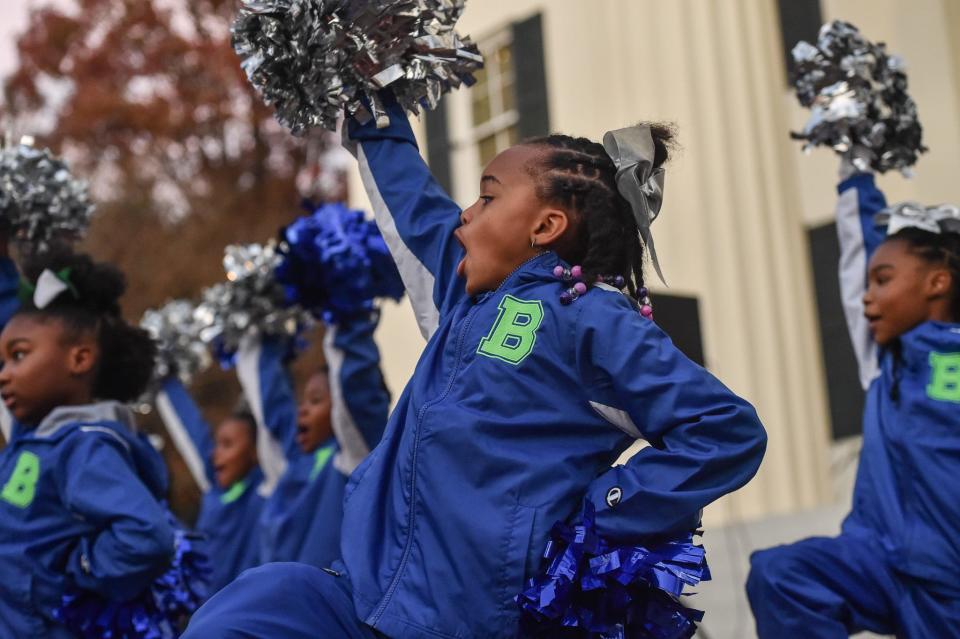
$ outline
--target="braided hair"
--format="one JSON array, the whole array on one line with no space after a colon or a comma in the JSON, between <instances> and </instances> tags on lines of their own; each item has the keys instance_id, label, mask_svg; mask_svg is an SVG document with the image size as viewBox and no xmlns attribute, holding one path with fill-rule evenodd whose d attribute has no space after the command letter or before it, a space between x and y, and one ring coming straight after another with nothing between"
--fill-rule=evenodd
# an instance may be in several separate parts
<instances>
[{"instance_id":1,"label":"braided hair","mask_svg":"<svg viewBox=\"0 0 960 639\"><path fill-rule=\"evenodd\" d=\"M885 241L902 241L907 244L911 252L930 264L947 268L951 275L950 304L949 302L950 313L954 322L960 322L960 233L944 232L939 234L912 227L907 227L890 236Z\"/></svg>"},{"instance_id":2,"label":"braided hair","mask_svg":"<svg viewBox=\"0 0 960 639\"><path fill-rule=\"evenodd\" d=\"M527 168L536 183L536 195L542 201L563 209L571 216L571 229L553 247L560 257L569 263L582 265L585 282L589 285L597 281L598 276L623 275L630 296L640 302L644 279L643 272L644 248L639 238L639 230L629 203L620 194L616 185L616 167L602 145L586 138L555 134L528 140L524 144L544 148L546 153ZM673 125L662 123L643 123L650 127L655 146L654 169L663 166L675 145L675 131Z\"/></svg>"},{"instance_id":3,"label":"braided hair","mask_svg":"<svg viewBox=\"0 0 960 639\"><path fill-rule=\"evenodd\" d=\"M128 324L122 317L119 300L126 288L125 276L112 264L95 262L87 255L58 250L37 256L23 266L25 277L31 282L36 282L44 270L59 272L69 268L70 283L77 294L62 293L42 309L36 308L31 299L25 300L16 314L35 316L41 319L54 318L62 322L70 339L77 339L86 332L96 335L100 355L91 392L96 399L109 399L126 402L133 401L145 391L153 372L156 349L155 343L146 331Z\"/></svg>"}]
</instances>

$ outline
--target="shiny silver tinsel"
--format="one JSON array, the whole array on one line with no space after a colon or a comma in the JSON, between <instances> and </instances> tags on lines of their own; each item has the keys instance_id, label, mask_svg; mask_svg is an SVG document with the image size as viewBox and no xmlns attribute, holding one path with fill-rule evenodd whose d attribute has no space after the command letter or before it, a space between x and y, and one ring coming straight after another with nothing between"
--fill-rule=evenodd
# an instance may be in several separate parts
<instances>
[{"instance_id":1,"label":"shiny silver tinsel","mask_svg":"<svg viewBox=\"0 0 960 639\"><path fill-rule=\"evenodd\" d=\"M195 306L192 302L185 300L177 300L166 303L162 308L145 311L139 326L149 332L156 342L158 351L154 377L160 381L174 374L185 384L189 384L197 373L201 372L211 364L211 358L207 345L200 340L200 332L203 327L194 317Z\"/></svg>"},{"instance_id":2,"label":"shiny silver tinsel","mask_svg":"<svg viewBox=\"0 0 960 639\"><path fill-rule=\"evenodd\" d=\"M404 108L416 114L420 106L434 108L443 93L474 81L472 73L482 67L483 59L470 37L460 38L454 28L464 8L464 0L242 0L243 7L233 26L233 45L251 82L269 105L275 106L277 119L297 135L314 126L334 130L342 112L365 120L372 115L381 127L389 123L376 92L388 86ZM370 103L372 114L362 104L363 97Z\"/></svg>"},{"instance_id":3,"label":"shiny silver tinsel","mask_svg":"<svg viewBox=\"0 0 960 639\"><path fill-rule=\"evenodd\" d=\"M299 307L286 305L284 288L275 280L274 271L282 258L276 253L275 246L271 244L229 245L225 250L224 264L228 281L212 286L203 292L201 302L194 312L194 318L200 326L199 337L205 343L213 345L221 355L235 353L244 334L254 332L265 335L294 337L312 321L308 312Z\"/></svg>"},{"instance_id":4,"label":"shiny silver tinsel","mask_svg":"<svg viewBox=\"0 0 960 639\"><path fill-rule=\"evenodd\" d=\"M895 168L907 174L919 155L926 150L922 143L922 132L915 103L906 92L907 81L902 60L887 53L883 43L874 44L866 40L853 25L839 20L823 25L816 46L806 42L799 42L792 51L796 66L794 84L798 99L803 106L811 108L812 113L801 133L791 133L792 137L806 141L805 150L822 145L829 146L842 154L851 154L852 161L863 171L869 166L881 173ZM864 149L852 155L857 146Z\"/></svg>"},{"instance_id":5,"label":"shiny silver tinsel","mask_svg":"<svg viewBox=\"0 0 960 639\"><path fill-rule=\"evenodd\" d=\"M28 144L20 144L0 149L0 218L15 239L30 252L43 251L59 238L74 239L83 235L87 230L94 207L88 196L86 182L76 179L69 171L65 163L51 154L49 150L36 148Z\"/></svg>"}]
</instances>

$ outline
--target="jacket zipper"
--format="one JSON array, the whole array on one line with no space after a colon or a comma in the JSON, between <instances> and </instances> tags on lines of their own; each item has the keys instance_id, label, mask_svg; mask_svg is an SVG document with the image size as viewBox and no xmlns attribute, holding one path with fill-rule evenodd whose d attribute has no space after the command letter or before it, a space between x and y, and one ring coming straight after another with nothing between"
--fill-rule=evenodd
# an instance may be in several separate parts
<instances>
[{"instance_id":1,"label":"jacket zipper","mask_svg":"<svg viewBox=\"0 0 960 639\"><path fill-rule=\"evenodd\" d=\"M458 337L456 352L456 363L443 393L433 401L425 403L418 413L413 452L411 462L411 473L410 488L411 502L409 507L407 539L405 543L400 563L383 599L368 623L375 628L385 611L401 580L412 547L415 513L416 493L415 493L417 470L416 466L422 423L425 414L428 409L444 400L451 390L461 365L464 340L472 321L475 312L484 301L496 295L513 276L528 264L543 254L538 254L517 266L498 286L494 291L475 304L464 319L462 328Z\"/></svg>"},{"instance_id":2,"label":"jacket zipper","mask_svg":"<svg viewBox=\"0 0 960 639\"><path fill-rule=\"evenodd\" d=\"M517 272L521 270L529 264L548 253L548 251L544 251L529 258L516 267L510 274L503 279L497 287L488 297L492 296L499 292L504 286Z\"/></svg>"},{"instance_id":3,"label":"jacket zipper","mask_svg":"<svg viewBox=\"0 0 960 639\"><path fill-rule=\"evenodd\" d=\"M463 343L467 332L472 321L473 313L479 306L475 306L464 319L463 326L458 337L456 355L456 363L443 393L431 402L425 403L418 412L411 466L410 492L411 498L408 514L408 532L400 563L393 579L371 620L370 625L376 627L398 586L408 560L412 546L415 514L416 494L417 459L423 418L427 410L433 406L443 401L451 389L460 367Z\"/></svg>"}]
</instances>

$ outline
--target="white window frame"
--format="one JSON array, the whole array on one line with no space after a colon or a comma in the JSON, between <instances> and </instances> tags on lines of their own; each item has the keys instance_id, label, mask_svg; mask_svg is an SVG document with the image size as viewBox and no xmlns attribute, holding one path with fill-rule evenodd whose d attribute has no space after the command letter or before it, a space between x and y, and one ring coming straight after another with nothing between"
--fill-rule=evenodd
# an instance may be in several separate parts
<instances>
[{"instance_id":1,"label":"white window frame","mask_svg":"<svg viewBox=\"0 0 960 639\"><path fill-rule=\"evenodd\" d=\"M502 92L498 91L490 94L492 118L477 126L473 122L472 89L454 92L445 97L449 100L448 122L450 134L450 157L453 180L454 198L463 206L469 206L477 197L481 172L479 142L493 134L506 136L509 129L519 123L519 113L516 107L516 99L512 109L504 111L502 101ZM494 52L505 46L513 46L512 28L508 25L487 37L479 40L480 50ZM496 63L492 55L487 65L488 83L491 79L490 70ZM493 78L499 79L500 75L498 67ZM516 92L516 77L511 84Z\"/></svg>"}]
</instances>

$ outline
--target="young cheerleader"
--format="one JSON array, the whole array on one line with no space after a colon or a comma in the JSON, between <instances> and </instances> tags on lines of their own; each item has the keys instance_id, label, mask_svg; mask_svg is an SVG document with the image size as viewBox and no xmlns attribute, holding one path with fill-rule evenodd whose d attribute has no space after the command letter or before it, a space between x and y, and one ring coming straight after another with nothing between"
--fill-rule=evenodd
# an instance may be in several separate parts
<instances>
[{"instance_id":1,"label":"young cheerleader","mask_svg":"<svg viewBox=\"0 0 960 639\"><path fill-rule=\"evenodd\" d=\"M390 126L379 130L373 123L351 127L362 172L381 229L401 272L428 345L389 422L383 441L353 474L346 494L341 563L334 574L286 564L250 570L201 609L188 628L187 637L245 636L438 638L513 637L520 633L516 595L536 572L552 525L575 514L585 500L596 509L596 527L607 540L622 544L694 530L706 505L745 484L759 468L766 437L754 409L681 354L635 304L645 298L637 217L657 212L669 135L660 128L638 127L612 135L624 157L635 153L642 177L628 169L621 175L601 144L556 135L515 146L496 157L482 174L480 201L461 212L428 174L402 109L388 99ZM650 443L622 467L610 465L639 437Z\"/></svg>"},{"instance_id":2,"label":"young cheerleader","mask_svg":"<svg viewBox=\"0 0 960 639\"><path fill-rule=\"evenodd\" d=\"M343 497L348 475L380 439L387 418L389 399L379 366L379 352L373 338L377 322L376 316L364 315L326 326L324 345L327 367L314 373L307 382L298 407L285 363L287 347L278 340L250 338L244 341L237 358L238 376L254 415L283 450L286 469L278 469L268 445L261 457L265 474L280 478L263 507L259 523L260 562L295 561L321 567L327 567L340 556L340 529L343 513Z\"/></svg>"},{"instance_id":3,"label":"young cheerleader","mask_svg":"<svg viewBox=\"0 0 960 639\"><path fill-rule=\"evenodd\" d=\"M87 256L51 255L35 268L27 268L32 293L4 328L0 340L0 394L18 424L19 433L0 454L0 615L0 637L62 637L72 635L52 617L67 590L95 591L109 600L124 601L139 595L167 565L175 550L175 537L160 501L166 490L166 475L162 461L146 440L135 433L132 415L123 403L134 399L145 389L152 371L155 345L143 331L125 324L117 301L125 288L122 275L111 266L93 263Z\"/></svg>"},{"instance_id":4,"label":"young cheerleader","mask_svg":"<svg viewBox=\"0 0 960 639\"><path fill-rule=\"evenodd\" d=\"M841 248L840 279L846 315L867 395L863 423L863 442L852 508L837 538L814 538L754 553L747 588L760 638L838 638L865 631L911 638L960 637L960 589L955 572L960 563L960 545L955 534L960 525L960 492L956 487L960 459L960 214L942 221L927 213L906 214L895 206L888 221L874 216L887 206L870 173L857 173L846 160L841 170L837 219Z\"/></svg>"},{"instance_id":5,"label":"young cheerleader","mask_svg":"<svg viewBox=\"0 0 960 639\"><path fill-rule=\"evenodd\" d=\"M172 377L165 380L156 400L158 412L202 493L200 511L195 530L204 536L203 549L211 561L212 571L209 580L209 593L215 593L245 570L259 564L258 524L264 500L259 490L263 476L257 462L257 428L253 415L240 410L218 424L212 438L210 429L188 392L177 378Z\"/></svg>"}]
</instances>

